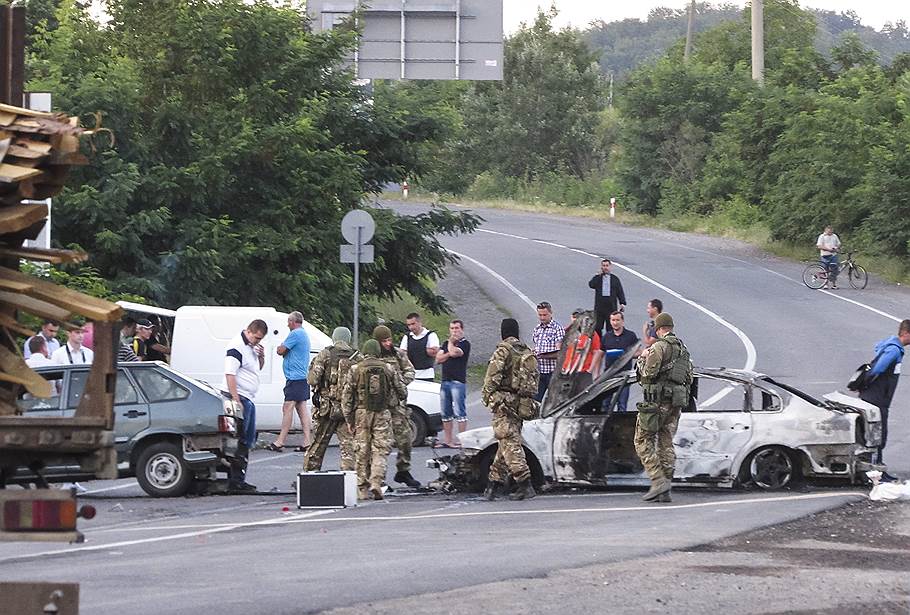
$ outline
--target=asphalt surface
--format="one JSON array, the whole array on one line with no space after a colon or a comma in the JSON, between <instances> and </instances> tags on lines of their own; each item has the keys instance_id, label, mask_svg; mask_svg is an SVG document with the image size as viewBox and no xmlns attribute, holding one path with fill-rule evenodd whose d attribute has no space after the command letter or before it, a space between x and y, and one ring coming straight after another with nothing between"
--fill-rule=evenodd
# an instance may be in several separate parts
<instances>
[{"instance_id":1,"label":"asphalt surface","mask_svg":"<svg viewBox=\"0 0 910 615\"><path fill-rule=\"evenodd\" d=\"M841 506L866 502L863 489L816 487L773 493L695 489L674 489L674 504L642 506L639 490L567 491L540 496L530 502L486 502L469 495L448 496L398 492L381 501L338 511L298 510L289 487L303 455L256 450L248 478L269 495L205 497L157 500L146 497L132 479L91 482L82 500L98 507L98 517L80 524L88 540L83 545L0 543L0 577L4 580L51 580L80 582L83 613L301 613L348 607L363 612L548 612L616 603L618 612L703 612L709 604L727 604L736 598L725 578L720 593L706 576L688 602L671 611L659 591L687 561L685 553L765 527L791 522ZM507 312L519 318L526 338L535 323L533 304L548 299L562 321L574 307L593 302L587 280L598 271L601 253L614 258L629 299L629 328L639 331L648 299L661 297L698 364L756 368L817 394L840 388L856 365L870 358L873 342L895 332L898 319L910 315L909 293L873 280L866 291L810 292L799 280L803 265L772 258L737 242L545 216L489 211L481 233L442 241L464 257L459 267L464 298L453 304L481 348L498 329L498 319ZM908 428L896 418L907 406L910 389L902 383L895 398L888 458L897 473L908 471ZM616 579L653 567L655 578L611 586L624 595L650 591L656 601L646 609L604 591ZM740 583L746 606L729 612L784 612L776 603L762 603L766 585ZM740 566L768 554L702 552L699 565ZM424 482L436 475L423 465L434 449L415 448L414 474ZM866 604L892 604L895 593L881 578L862 576L870 595L887 586L888 598ZM468 414L472 427L490 422L472 390ZM821 585L796 562L785 576L802 579L813 592ZM324 467L337 467L337 449L331 448ZM413 210L415 205L394 204L398 209ZM584 601L586 592L603 602Z\"/></svg>"}]
</instances>

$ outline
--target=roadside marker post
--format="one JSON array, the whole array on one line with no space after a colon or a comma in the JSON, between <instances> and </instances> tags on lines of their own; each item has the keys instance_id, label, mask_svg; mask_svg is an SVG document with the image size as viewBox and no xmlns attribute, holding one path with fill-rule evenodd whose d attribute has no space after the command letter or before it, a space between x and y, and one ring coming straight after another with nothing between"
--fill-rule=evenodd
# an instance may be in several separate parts
<instances>
[{"instance_id":1,"label":"roadside marker post","mask_svg":"<svg viewBox=\"0 0 910 615\"><path fill-rule=\"evenodd\" d=\"M611 197L610 202L610 218L615 218L616 201L616 197Z\"/></svg>"},{"instance_id":2,"label":"roadside marker post","mask_svg":"<svg viewBox=\"0 0 910 615\"><path fill-rule=\"evenodd\" d=\"M375 232L375 222L369 213L363 210L352 210L343 218L341 226L342 235L350 243L340 245L340 261L344 263L354 263L354 287L352 341L356 348L359 344L359 305L360 263L374 263L374 246L368 244Z\"/></svg>"},{"instance_id":3,"label":"roadside marker post","mask_svg":"<svg viewBox=\"0 0 910 615\"><path fill-rule=\"evenodd\" d=\"M405 201L408 197L409 191L409 185L407 181L402 182L402 196Z\"/></svg>"}]
</instances>

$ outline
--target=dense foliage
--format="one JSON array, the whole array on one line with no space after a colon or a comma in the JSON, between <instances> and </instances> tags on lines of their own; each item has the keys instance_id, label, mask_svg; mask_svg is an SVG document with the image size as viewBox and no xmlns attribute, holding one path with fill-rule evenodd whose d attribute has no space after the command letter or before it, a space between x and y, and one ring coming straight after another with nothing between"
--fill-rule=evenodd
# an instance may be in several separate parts
<instances>
[{"instance_id":1,"label":"dense foliage","mask_svg":"<svg viewBox=\"0 0 910 615\"><path fill-rule=\"evenodd\" d=\"M62 244L78 244L92 255L91 266L108 281L113 293L133 292L170 307L190 303L273 305L283 309L302 308L309 316L331 323L350 320L351 268L338 262L341 217L387 183L421 171L419 149L445 129L445 120L388 97L371 102L341 64L357 37L345 26L321 35L311 33L301 9L265 1L223 0L109 0L104 3L109 21L101 26L80 2L61 0L52 23L46 19L32 25L28 65L30 89L53 91L55 107L80 114L99 112L117 139L113 147L100 146L89 166L78 170L54 206L54 237ZM443 309L445 300L435 294L433 280L441 275L448 258L436 240L435 234L469 232L477 225L476 217L439 208L413 218L377 208L376 263L363 269L363 293L383 299L408 290L428 309ZM49 2L32 0L44 10Z\"/></svg>"}]
</instances>

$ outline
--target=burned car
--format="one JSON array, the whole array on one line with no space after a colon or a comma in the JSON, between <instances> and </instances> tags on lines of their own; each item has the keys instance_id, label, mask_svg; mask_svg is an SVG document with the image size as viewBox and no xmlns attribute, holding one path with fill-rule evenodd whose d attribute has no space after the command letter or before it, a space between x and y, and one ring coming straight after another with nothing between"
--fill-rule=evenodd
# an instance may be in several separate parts
<instances>
[{"instance_id":1,"label":"burned car","mask_svg":"<svg viewBox=\"0 0 910 615\"><path fill-rule=\"evenodd\" d=\"M682 412L674 442L677 458L674 483L730 486L750 484L763 489L780 489L802 478L834 477L855 483L863 472L872 468L872 455L881 440L881 422L879 408L837 391L820 400L761 373L723 368L696 368L689 407ZM525 451L536 487L548 483L580 486L645 485L649 482L632 444L637 416L635 402L641 393L634 372L628 371L639 346L629 349L615 364L626 371L609 369L593 382L589 375L556 373L541 409L541 418L524 422L522 435ZM498 444L491 427L473 429L460 434L462 453L434 460L440 471L440 486L446 490L483 488ZM622 389L632 385L627 411L617 410Z\"/></svg>"}]
</instances>

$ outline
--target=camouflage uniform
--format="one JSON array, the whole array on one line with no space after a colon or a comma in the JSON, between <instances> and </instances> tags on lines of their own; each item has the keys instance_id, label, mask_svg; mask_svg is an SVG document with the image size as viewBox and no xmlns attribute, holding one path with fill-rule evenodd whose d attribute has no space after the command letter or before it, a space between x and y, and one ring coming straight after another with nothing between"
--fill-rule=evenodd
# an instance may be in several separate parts
<instances>
[{"instance_id":1,"label":"camouflage uniform","mask_svg":"<svg viewBox=\"0 0 910 615\"><path fill-rule=\"evenodd\" d=\"M358 478L358 493L361 498L366 498L368 488L375 499L382 499L381 490L386 474L387 459L391 446L391 423L390 406L407 393L405 387L393 369L374 355L370 355L352 367L344 383L342 398L342 410L346 423L354 432L356 469ZM387 390L391 393L384 402L386 407L379 411L367 409L367 400L364 392L358 384L361 371L379 365L384 367L387 380ZM364 355L368 354L366 349L370 339L364 346Z\"/></svg>"},{"instance_id":2,"label":"camouflage uniform","mask_svg":"<svg viewBox=\"0 0 910 615\"><path fill-rule=\"evenodd\" d=\"M414 435L411 428L410 419L410 410L407 405L407 385L413 381L415 376L415 370L405 351L393 347L391 350L382 349L380 358L391 366L395 371L404 388L404 394L396 394L396 399L391 409L391 424L395 445L398 450L396 466L397 472L409 472L411 467L412 446Z\"/></svg>"},{"instance_id":3,"label":"camouflage uniform","mask_svg":"<svg viewBox=\"0 0 910 615\"><path fill-rule=\"evenodd\" d=\"M530 480L530 471L522 445L521 432L523 422L519 415L518 409L520 403L533 403L532 399L535 392L518 392L515 388L513 365L516 353L522 357L529 353L533 360L533 353L528 347L515 337L508 337L497 345L488 365L481 394L483 403L491 410L492 416L491 423L498 442L498 449L489 472L489 482L503 484L510 475L518 484ZM529 381L537 382L536 358L533 362L535 373L527 375Z\"/></svg>"},{"instance_id":4,"label":"camouflage uniform","mask_svg":"<svg viewBox=\"0 0 910 615\"><path fill-rule=\"evenodd\" d=\"M635 449L652 482L661 479L672 480L676 459L673 444L673 438L677 429L681 411L688 403L691 380L691 364L689 352L672 331L655 341L647 354L638 359L638 369L645 400L640 404L634 439ZM683 377L674 377L674 373L683 372ZM677 382L685 379L684 374L688 374L688 382Z\"/></svg>"},{"instance_id":5,"label":"camouflage uniform","mask_svg":"<svg viewBox=\"0 0 910 615\"><path fill-rule=\"evenodd\" d=\"M319 396L321 403L313 408L313 417L315 424L313 440L304 457L304 471L317 471L321 469L325 452L333 435L338 437L340 452L340 470L352 472L355 468L354 445L353 438L343 415L341 407L343 387L351 365L356 363L362 358L359 352L355 350L346 342L341 340L319 352L310 366L307 379L312 389L314 397Z\"/></svg>"}]
</instances>

